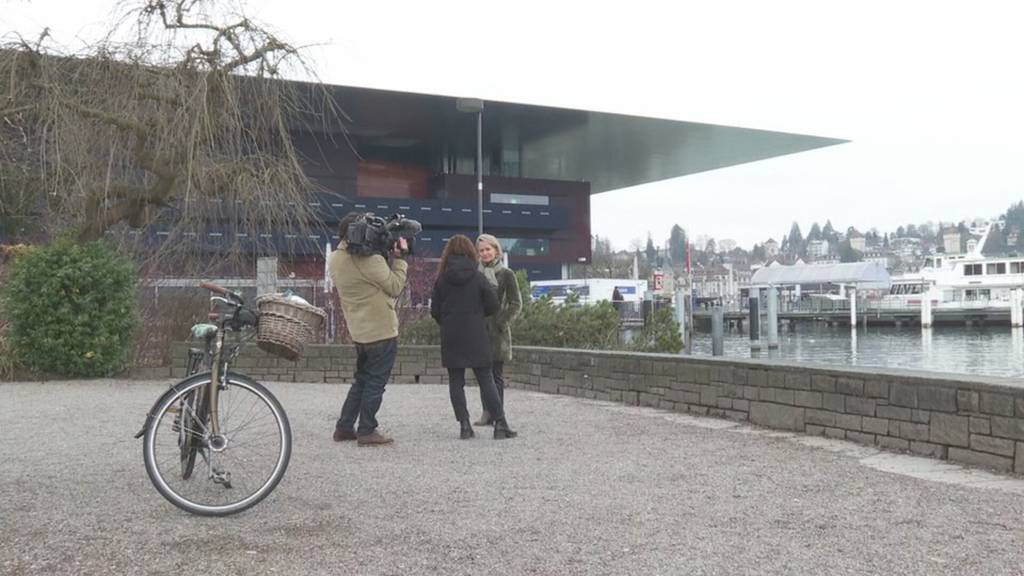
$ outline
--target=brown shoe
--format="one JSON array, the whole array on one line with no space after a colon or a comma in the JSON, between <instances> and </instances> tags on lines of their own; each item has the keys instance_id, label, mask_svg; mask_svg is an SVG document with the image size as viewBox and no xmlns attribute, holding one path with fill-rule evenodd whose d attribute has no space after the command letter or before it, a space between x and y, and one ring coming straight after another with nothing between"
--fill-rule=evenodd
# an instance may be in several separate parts
<instances>
[{"instance_id":1,"label":"brown shoe","mask_svg":"<svg viewBox=\"0 0 1024 576\"><path fill-rule=\"evenodd\" d=\"M393 439L375 431L369 434L359 436L357 441L359 446L378 446L387 445L393 443Z\"/></svg>"},{"instance_id":2,"label":"brown shoe","mask_svg":"<svg viewBox=\"0 0 1024 576\"><path fill-rule=\"evenodd\" d=\"M336 429L333 434L333 439L335 442L350 441L357 440L357 435L353 432Z\"/></svg>"}]
</instances>

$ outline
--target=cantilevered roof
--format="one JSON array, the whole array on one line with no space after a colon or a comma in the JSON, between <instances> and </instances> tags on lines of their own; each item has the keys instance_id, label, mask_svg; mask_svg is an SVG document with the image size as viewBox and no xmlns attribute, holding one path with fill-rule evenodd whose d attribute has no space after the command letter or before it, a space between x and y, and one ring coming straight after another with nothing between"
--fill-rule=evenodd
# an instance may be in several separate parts
<instances>
[{"instance_id":1,"label":"cantilevered roof","mask_svg":"<svg viewBox=\"0 0 1024 576\"><path fill-rule=\"evenodd\" d=\"M776 265L760 268L753 275L750 282L751 286L780 286L834 284L851 284L865 288L881 288L889 286L890 278L886 269L880 262L857 262L852 263L797 265L788 266Z\"/></svg>"},{"instance_id":2,"label":"cantilevered roof","mask_svg":"<svg viewBox=\"0 0 1024 576\"><path fill-rule=\"evenodd\" d=\"M720 125L503 102L485 101L483 115L483 148L486 155L518 142L518 174L502 174L508 176L591 182L592 194L843 143L840 139ZM476 115L458 112L455 97L332 85L329 89L349 119L343 125L357 151L370 156L374 150L392 150L411 160L422 159L435 163L439 150L475 157Z\"/></svg>"}]
</instances>

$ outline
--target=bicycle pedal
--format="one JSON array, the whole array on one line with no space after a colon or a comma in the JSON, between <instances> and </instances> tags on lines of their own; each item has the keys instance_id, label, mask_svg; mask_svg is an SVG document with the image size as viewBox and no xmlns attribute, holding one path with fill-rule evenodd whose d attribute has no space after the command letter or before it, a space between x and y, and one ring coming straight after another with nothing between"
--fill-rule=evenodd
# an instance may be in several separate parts
<instances>
[{"instance_id":1,"label":"bicycle pedal","mask_svg":"<svg viewBox=\"0 0 1024 576\"><path fill-rule=\"evenodd\" d=\"M211 478L214 483L223 485L227 489L231 489L231 473L226 471L222 471L215 468L211 474Z\"/></svg>"}]
</instances>

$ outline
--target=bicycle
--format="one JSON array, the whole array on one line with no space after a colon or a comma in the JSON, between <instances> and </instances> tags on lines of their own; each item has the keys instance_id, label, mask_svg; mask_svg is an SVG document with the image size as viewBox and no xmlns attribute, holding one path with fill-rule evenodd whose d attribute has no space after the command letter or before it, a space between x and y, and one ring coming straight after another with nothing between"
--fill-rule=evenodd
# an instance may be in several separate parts
<instances>
[{"instance_id":1,"label":"bicycle","mask_svg":"<svg viewBox=\"0 0 1024 576\"><path fill-rule=\"evenodd\" d=\"M245 375L229 370L242 345L252 338L243 338L243 333L257 326L259 313L245 306L240 295L220 286L204 282L199 285L211 292L211 306L224 305L227 311L209 316L214 323L193 325L192 338L203 342L203 347L190 349L184 379L170 387L155 403L147 415L145 424L135 437L143 439L143 455L147 474L159 493L174 505L190 513L207 516L224 516L244 511L267 497L283 478L291 456L292 435L288 418L280 403L264 386ZM202 474L195 474L199 458L206 468ZM237 335L233 342L228 341L228 332Z\"/></svg>"}]
</instances>

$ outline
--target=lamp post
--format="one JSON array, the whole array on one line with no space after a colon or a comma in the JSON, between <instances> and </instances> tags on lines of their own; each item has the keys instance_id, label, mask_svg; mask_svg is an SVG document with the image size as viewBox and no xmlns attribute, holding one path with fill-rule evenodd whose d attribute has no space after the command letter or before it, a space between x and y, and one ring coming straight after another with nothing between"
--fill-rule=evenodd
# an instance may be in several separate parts
<instances>
[{"instance_id":1,"label":"lamp post","mask_svg":"<svg viewBox=\"0 0 1024 576\"><path fill-rule=\"evenodd\" d=\"M456 102L456 107L459 112L471 113L475 113L477 118L476 129L476 151L477 157L476 164L478 211L478 235L483 234L483 195L482 172L482 114L484 106L483 100L475 98L459 98Z\"/></svg>"}]
</instances>

